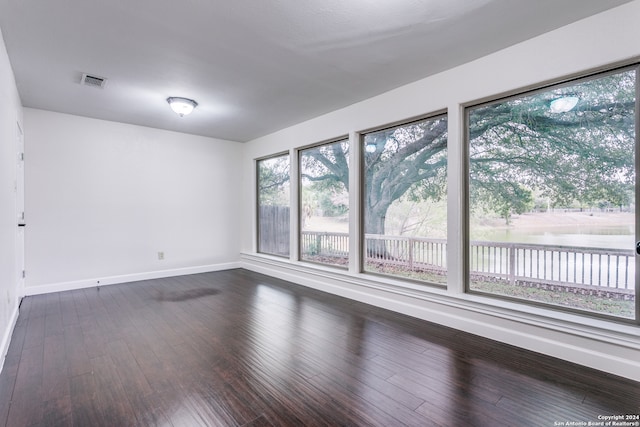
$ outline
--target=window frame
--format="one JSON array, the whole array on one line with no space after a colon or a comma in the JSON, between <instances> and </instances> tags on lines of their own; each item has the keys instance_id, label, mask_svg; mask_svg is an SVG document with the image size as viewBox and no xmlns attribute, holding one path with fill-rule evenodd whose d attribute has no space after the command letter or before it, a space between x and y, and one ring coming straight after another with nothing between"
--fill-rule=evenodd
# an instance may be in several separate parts
<instances>
[{"instance_id":1,"label":"window frame","mask_svg":"<svg viewBox=\"0 0 640 427\"><path fill-rule=\"evenodd\" d=\"M521 305L536 307L557 312L610 321L615 323L632 325L636 326L640 325L640 257L637 251L634 258L635 262L635 319L621 317L598 312L548 303L475 290L471 289L470 216L470 112L475 108L546 92L552 89L568 86L578 83L591 81L611 75L634 70L636 74L635 79L635 157L634 161L636 177L635 187L634 191L636 204L640 201L640 178L638 174L640 170L640 61L587 71L567 77L545 82L538 85L518 89L510 91L506 94L498 95L462 105L463 111L461 123L463 127L462 142L463 167L461 171L464 175L462 182L464 190L463 201L463 251L464 255L462 260L464 285L464 293L469 295L485 297L497 301L505 301ZM635 237L636 245L640 244L640 213L636 206L635 213Z\"/></svg>"},{"instance_id":2,"label":"window frame","mask_svg":"<svg viewBox=\"0 0 640 427\"><path fill-rule=\"evenodd\" d=\"M311 144L295 148L297 166L297 219L297 242L298 240L296 259L297 261L340 270L348 271L349 267L349 263L353 255L349 251L346 265L342 266L337 264L331 264L305 259L303 259L302 249L302 234L303 230L302 225L302 153L306 150L317 148L322 146L345 142L348 144L349 153L346 160L350 160L353 141L349 137L349 135L342 135L344 136L334 138ZM349 226L348 235L349 240L354 234ZM350 183L350 188L347 188L347 192L350 193L352 187ZM349 212L355 207L348 206ZM349 173L351 170L352 166L349 162Z\"/></svg>"},{"instance_id":3,"label":"window frame","mask_svg":"<svg viewBox=\"0 0 640 427\"><path fill-rule=\"evenodd\" d=\"M365 253L366 249L365 204L366 191L365 190L366 183L365 176L365 158L366 154L365 139L367 135L374 133L410 125L433 119L446 118L449 125L449 113L447 107L427 114L412 117L408 119L396 121L387 124L366 129L357 132L358 138L358 149L357 153L359 160L359 167L357 172L358 180L358 200L360 207L358 213L358 222L359 226L357 232L358 241L359 261L357 268L359 274L405 282L437 289L448 289L448 280L442 284L404 276L388 274L366 270L365 267L367 257ZM447 176L449 173L449 129L447 129ZM450 239L447 228L447 255ZM448 264L448 256L445 256L447 264L447 278L450 266ZM448 177L446 186L447 194L445 201L449 192L449 184ZM449 222L448 203L447 204L447 227Z\"/></svg>"},{"instance_id":4,"label":"window frame","mask_svg":"<svg viewBox=\"0 0 640 427\"><path fill-rule=\"evenodd\" d=\"M283 151L276 153L254 159L254 168L255 178L254 182L256 190L254 194L255 200L255 216L256 234L255 239L256 249L256 253L264 255L272 256L287 259L290 257L291 251L290 243L288 244L289 248L289 253L285 255L275 253L260 251L261 226L260 221L260 162L285 156L289 158L289 182L291 186L291 156L289 151ZM291 233L291 223L289 220L289 233ZM291 209L291 202L289 199L289 209Z\"/></svg>"}]
</instances>

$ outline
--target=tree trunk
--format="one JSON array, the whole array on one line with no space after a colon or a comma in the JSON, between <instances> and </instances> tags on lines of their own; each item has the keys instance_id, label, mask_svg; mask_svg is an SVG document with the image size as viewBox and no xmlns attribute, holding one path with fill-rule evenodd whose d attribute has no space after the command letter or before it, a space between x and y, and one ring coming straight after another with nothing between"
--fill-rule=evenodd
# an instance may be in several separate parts
<instances>
[{"instance_id":1,"label":"tree trunk","mask_svg":"<svg viewBox=\"0 0 640 427\"><path fill-rule=\"evenodd\" d=\"M365 234L384 235L385 231L385 223L386 215L389 205L386 205L381 207L379 205L375 210L365 205L365 229ZM383 240L371 239L366 242L366 251L367 257L374 258L380 258L384 259L388 257L385 241Z\"/></svg>"}]
</instances>

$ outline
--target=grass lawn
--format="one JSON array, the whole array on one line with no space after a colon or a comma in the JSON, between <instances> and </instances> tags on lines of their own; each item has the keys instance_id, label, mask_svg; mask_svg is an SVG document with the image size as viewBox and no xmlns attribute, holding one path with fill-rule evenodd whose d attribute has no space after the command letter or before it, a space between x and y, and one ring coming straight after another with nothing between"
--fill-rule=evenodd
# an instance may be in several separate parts
<instances>
[{"instance_id":1,"label":"grass lawn","mask_svg":"<svg viewBox=\"0 0 640 427\"><path fill-rule=\"evenodd\" d=\"M511 285L501 282L476 282L473 283L472 290L477 291L535 301L571 308L584 310L626 318L634 319L635 313L635 302L631 300L625 300L603 297L595 295L584 295L577 293L516 285Z\"/></svg>"},{"instance_id":2,"label":"grass lawn","mask_svg":"<svg viewBox=\"0 0 640 427\"><path fill-rule=\"evenodd\" d=\"M545 289L520 285L513 285L503 282L473 281L472 290L497 295L510 297L588 311L625 318L633 319L635 315L635 301L609 298L593 295L583 295L579 293ZM422 271L409 271L398 266L379 263L367 263L366 267L367 271L377 273L407 278L446 286L447 279L445 275Z\"/></svg>"}]
</instances>

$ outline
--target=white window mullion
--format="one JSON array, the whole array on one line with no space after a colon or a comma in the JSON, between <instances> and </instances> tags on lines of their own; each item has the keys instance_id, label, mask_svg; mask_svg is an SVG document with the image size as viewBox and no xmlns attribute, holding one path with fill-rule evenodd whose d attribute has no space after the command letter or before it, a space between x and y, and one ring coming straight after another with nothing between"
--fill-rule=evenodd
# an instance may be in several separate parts
<instances>
[{"instance_id":1,"label":"white window mullion","mask_svg":"<svg viewBox=\"0 0 640 427\"><path fill-rule=\"evenodd\" d=\"M298 150L292 148L289 155L290 157L290 226L290 252L289 257L291 261L297 261L299 258L299 230L300 226L299 219L299 213L300 209L299 196L300 192L299 187L299 157Z\"/></svg>"},{"instance_id":2,"label":"white window mullion","mask_svg":"<svg viewBox=\"0 0 640 427\"><path fill-rule=\"evenodd\" d=\"M362 228L361 224L362 218L362 191L364 183L361 182L362 176L360 171L362 154L362 146L360 134L357 132L350 132L349 137L350 156L349 159L350 164L349 177L349 273L360 273L362 254Z\"/></svg>"},{"instance_id":3,"label":"white window mullion","mask_svg":"<svg viewBox=\"0 0 640 427\"><path fill-rule=\"evenodd\" d=\"M466 172L466 162L464 130L465 123L463 107L456 105L450 107L448 111L448 158L447 193L447 269L448 273L447 288L449 293L463 293L465 281L465 264L466 252L465 248L466 242L465 236L466 224L466 192L465 188Z\"/></svg>"}]
</instances>

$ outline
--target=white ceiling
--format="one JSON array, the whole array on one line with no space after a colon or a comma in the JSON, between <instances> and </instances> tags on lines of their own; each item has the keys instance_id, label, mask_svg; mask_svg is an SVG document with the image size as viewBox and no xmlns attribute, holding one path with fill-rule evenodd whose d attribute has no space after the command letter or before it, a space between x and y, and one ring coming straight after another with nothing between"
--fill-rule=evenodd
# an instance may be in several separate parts
<instances>
[{"instance_id":1,"label":"white ceiling","mask_svg":"<svg viewBox=\"0 0 640 427\"><path fill-rule=\"evenodd\" d=\"M0 0L0 24L24 106L244 142L351 104L471 60L631 0L181 0ZM193 98L200 104L191 116L180 118L167 107L166 98L172 95ZM82 72L108 78L105 89L79 85Z\"/></svg>"}]
</instances>

